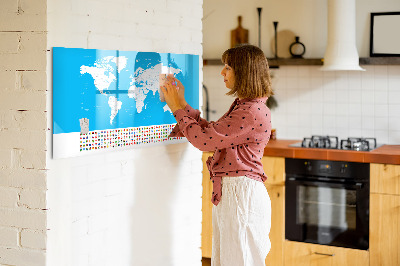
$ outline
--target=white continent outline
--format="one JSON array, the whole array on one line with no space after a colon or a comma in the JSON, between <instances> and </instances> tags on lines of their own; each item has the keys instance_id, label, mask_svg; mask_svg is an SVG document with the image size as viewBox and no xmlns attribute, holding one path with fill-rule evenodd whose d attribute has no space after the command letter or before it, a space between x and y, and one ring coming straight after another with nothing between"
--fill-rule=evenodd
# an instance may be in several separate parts
<instances>
[{"instance_id":1,"label":"white continent outline","mask_svg":"<svg viewBox=\"0 0 400 266\"><path fill-rule=\"evenodd\" d=\"M113 96L110 96L108 102L108 104L111 110L110 120L110 124L112 124L115 117L118 113L122 106L122 102L117 100L117 98Z\"/></svg>"},{"instance_id":2,"label":"white continent outline","mask_svg":"<svg viewBox=\"0 0 400 266\"><path fill-rule=\"evenodd\" d=\"M117 57L113 56L106 56L95 61L94 66L90 66L82 65L80 68L80 72L82 75L87 73L91 75L94 81L94 84L101 94L106 96L103 91L109 89L112 82L116 81L116 77L113 73L115 68L108 63L113 62L117 67L118 74L127 66L127 62L128 58L124 56ZM122 106L122 102L117 100L115 96L109 96L108 104L111 110L110 120L110 124L112 124L113 120L118 113Z\"/></svg>"},{"instance_id":3,"label":"white continent outline","mask_svg":"<svg viewBox=\"0 0 400 266\"><path fill-rule=\"evenodd\" d=\"M146 108L144 102L150 90L154 94L159 91L159 74L171 74L175 75L180 73L183 70L166 66L160 63L150 68L144 69L140 67L136 70L134 74L130 76L130 86L128 90L128 97L135 99L136 111L140 113ZM116 81L115 68L109 64L111 62L115 64L118 72L119 73L126 68L128 62L128 58L124 56L114 57L116 56L106 56L95 61L94 66L90 66L82 65L80 68L81 75L86 74L90 74L93 78L95 87L102 95L107 96L104 92L104 90L108 90L112 82ZM110 124L112 124L114 119L118 113L122 106L122 102L118 100L115 96L109 96L108 102L111 111L110 118ZM166 104L163 108L164 112L172 112Z\"/></svg>"},{"instance_id":4,"label":"white continent outline","mask_svg":"<svg viewBox=\"0 0 400 266\"><path fill-rule=\"evenodd\" d=\"M175 75L181 72L181 69L175 69L177 68L162 66L164 64L160 63L150 68L144 69L140 67L135 71L134 75L130 76L131 80L129 89L128 90L128 98L134 98L136 102L136 109L138 113L141 113L143 109L145 100L149 91L152 91L154 96L159 90L160 85L159 82L159 76L161 73L165 74L169 73ZM164 106L164 112L168 111ZM168 73L162 73L166 71Z\"/></svg>"}]
</instances>

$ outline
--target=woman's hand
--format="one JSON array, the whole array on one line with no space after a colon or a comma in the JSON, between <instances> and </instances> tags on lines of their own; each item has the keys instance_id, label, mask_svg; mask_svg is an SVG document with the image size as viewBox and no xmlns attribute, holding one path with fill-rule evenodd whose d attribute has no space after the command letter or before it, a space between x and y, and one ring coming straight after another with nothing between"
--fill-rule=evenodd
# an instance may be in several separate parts
<instances>
[{"instance_id":1,"label":"woman's hand","mask_svg":"<svg viewBox=\"0 0 400 266\"><path fill-rule=\"evenodd\" d=\"M186 107L187 103L185 99L185 94L184 96L185 90L185 89L183 85L180 80L177 79L173 77L173 78L177 84L179 89L178 91L179 99L181 105L184 109Z\"/></svg>"},{"instance_id":2,"label":"woman's hand","mask_svg":"<svg viewBox=\"0 0 400 266\"><path fill-rule=\"evenodd\" d=\"M185 108L187 103L186 102L184 98L184 90L182 83L178 80L173 77L169 76L168 76L166 81L162 87L161 85L161 89L164 95L165 100L167 104L173 113L177 110L179 109L183 109ZM181 87L182 85L182 90L183 92L181 92Z\"/></svg>"},{"instance_id":3,"label":"woman's hand","mask_svg":"<svg viewBox=\"0 0 400 266\"><path fill-rule=\"evenodd\" d=\"M180 105L184 108L186 107L187 103L184 95L185 89L182 83L177 79L172 75L174 74L168 74L167 76L167 80L171 81L171 82L176 84L178 88L178 94Z\"/></svg>"}]
</instances>

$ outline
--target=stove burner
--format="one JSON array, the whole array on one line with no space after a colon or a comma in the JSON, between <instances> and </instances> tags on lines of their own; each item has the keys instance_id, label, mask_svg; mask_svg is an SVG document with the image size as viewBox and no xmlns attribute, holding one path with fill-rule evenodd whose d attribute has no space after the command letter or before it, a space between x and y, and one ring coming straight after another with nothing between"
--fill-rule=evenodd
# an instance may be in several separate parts
<instances>
[{"instance_id":1,"label":"stove burner","mask_svg":"<svg viewBox=\"0 0 400 266\"><path fill-rule=\"evenodd\" d=\"M310 138L304 138L301 144L301 147L314 148L325 148L338 149L338 137L334 136L320 136L314 135Z\"/></svg>"},{"instance_id":2,"label":"stove burner","mask_svg":"<svg viewBox=\"0 0 400 266\"><path fill-rule=\"evenodd\" d=\"M314 148L337 149L347 150L362 151L370 151L378 147L376 140L376 138L372 138L350 137L346 139L342 139L340 142L340 147L339 144L338 137L334 136L322 136L314 135L310 138L304 138L302 142L297 143L290 145L295 147Z\"/></svg>"},{"instance_id":3,"label":"stove burner","mask_svg":"<svg viewBox=\"0 0 400 266\"><path fill-rule=\"evenodd\" d=\"M368 151L372 149L375 149L377 146L376 138L347 138L349 139L345 139L341 140L341 149L348 150L364 151Z\"/></svg>"}]
</instances>

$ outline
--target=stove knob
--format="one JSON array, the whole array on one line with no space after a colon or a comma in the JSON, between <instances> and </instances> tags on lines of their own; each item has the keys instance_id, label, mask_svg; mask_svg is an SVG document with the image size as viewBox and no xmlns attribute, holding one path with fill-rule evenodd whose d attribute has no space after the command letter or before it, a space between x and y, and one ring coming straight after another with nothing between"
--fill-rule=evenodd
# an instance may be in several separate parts
<instances>
[{"instance_id":1,"label":"stove knob","mask_svg":"<svg viewBox=\"0 0 400 266\"><path fill-rule=\"evenodd\" d=\"M306 166L306 170L310 172L312 169L311 163L310 162L306 162L305 164Z\"/></svg>"},{"instance_id":2,"label":"stove knob","mask_svg":"<svg viewBox=\"0 0 400 266\"><path fill-rule=\"evenodd\" d=\"M344 174L345 173L347 168L347 164L342 164L340 171L341 174Z\"/></svg>"}]
</instances>

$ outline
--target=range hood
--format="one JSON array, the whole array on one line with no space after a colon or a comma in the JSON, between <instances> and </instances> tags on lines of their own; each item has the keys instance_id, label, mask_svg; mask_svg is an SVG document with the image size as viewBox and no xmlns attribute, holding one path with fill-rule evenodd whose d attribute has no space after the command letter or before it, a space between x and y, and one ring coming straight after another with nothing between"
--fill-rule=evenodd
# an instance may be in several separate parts
<instances>
[{"instance_id":1,"label":"range hood","mask_svg":"<svg viewBox=\"0 0 400 266\"><path fill-rule=\"evenodd\" d=\"M356 5L355 0L328 0L328 42L324 57L323 65L319 70L326 71L334 71L347 70L366 71L359 66L359 57L356 46L356 21L355 17L356 13Z\"/></svg>"}]
</instances>

